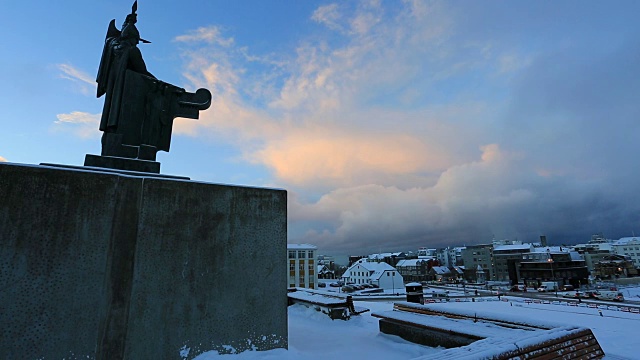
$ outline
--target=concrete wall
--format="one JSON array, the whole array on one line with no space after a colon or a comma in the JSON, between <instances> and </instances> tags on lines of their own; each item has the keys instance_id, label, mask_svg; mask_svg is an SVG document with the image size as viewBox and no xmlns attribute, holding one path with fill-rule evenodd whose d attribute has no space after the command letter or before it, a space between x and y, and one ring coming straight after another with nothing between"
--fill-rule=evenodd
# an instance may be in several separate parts
<instances>
[{"instance_id":1,"label":"concrete wall","mask_svg":"<svg viewBox=\"0 0 640 360\"><path fill-rule=\"evenodd\" d=\"M286 191L121 175L112 173L70 170L2 163L0 167L0 327L0 359L42 359L80 358L117 359L190 359L205 351L232 349L240 351L252 348L262 350L287 347L286 195Z\"/></svg>"}]
</instances>

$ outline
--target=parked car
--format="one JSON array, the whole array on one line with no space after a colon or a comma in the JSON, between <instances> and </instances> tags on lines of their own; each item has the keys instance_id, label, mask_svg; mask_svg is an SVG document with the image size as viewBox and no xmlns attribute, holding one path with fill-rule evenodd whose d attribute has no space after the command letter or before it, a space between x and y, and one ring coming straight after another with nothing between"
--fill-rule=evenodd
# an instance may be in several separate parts
<instances>
[{"instance_id":1,"label":"parked car","mask_svg":"<svg viewBox=\"0 0 640 360\"><path fill-rule=\"evenodd\" d=\"M510 291L515 292L526 292L526 286L522 284L516 284L511 287Z\"/></svg>"},{"instance_id":2,"label":"parked car","mask_svg":"<svg viewBox=\"0 0 640 360\"><path fill-rule=\"evenodd\" d=\"M624 297L622 293L623 292L613 291L601 291L599 295L596 297L600 300L606 300L622 302L624 301Z\"/></svg>"},{"instance_id":3,"label":"parked car","mask_svg":"<svg viewBox=\"0 0 640 360\"><path fill-rule=\"evenodd\" d=\"M574 293L575 292L568 293L563 295L564 298L574 298L572 299L584 298L585 296L585 294L583 292L577 291Z\"/></svg>"},{"instance_id":4,"label":"parked car","mask_svg":"<svg viewBox=\"0 0 640 360\"><path fill-rule=\"evenodd\" d=\"M564 285L562 289L564 291L572 291L574 290L574 286L569 284L565 285Z\"/></svg>"},{"instance_id":5,"label":"parked car","mask_svg":"<svg viewBox=\"0 0 640 360\"><path fill-rule=\"evenodd\" d=\"M320 282L319 284L318 282L318 287L320 288L324 288L326 287L326 283L322 282Z\"/></svg>"},{"instance_id":6,"label":"parked car","mask_svg":"<svg viewBox=\"0 0 640 360\"><path fill-rule=\"evenodd\" d=\"M340 287L340 284L336 282L332 282L334 283L330 283L329 286L332 287Z\"/></svg>"},{"instance_id":7,"label":"parked car","mask_svg":"<svg viewBox=\"0 0 640 360\"><path fill-rule=\"evenodd\" d=\"M356 290L355 288L349 285L345 285L340 289L344 292L352 292Z\"/></svg>"},{"instance_id":8,"label":"parked car","mask_svg":"<svg viewBox=\"0 0 640 360\"><path fill-rule=\"evenodd\" d=\"M600 294L598 291L584 291L584 295L583 298L596 299L597 299Z\"/></svg>"}]
</instances>

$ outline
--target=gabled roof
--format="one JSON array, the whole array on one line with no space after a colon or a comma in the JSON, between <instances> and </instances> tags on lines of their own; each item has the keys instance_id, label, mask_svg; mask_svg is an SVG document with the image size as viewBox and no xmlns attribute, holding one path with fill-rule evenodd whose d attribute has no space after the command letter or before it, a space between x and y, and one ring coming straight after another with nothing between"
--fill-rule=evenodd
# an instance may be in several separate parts
<instances>
[{"instance_id":1,"label":"gabled roof","mask_svg":"<svg viewBox=\"0 0 640 360\"><path fill-rule=\"evenodd\" d=\"M436 266L431 268L431 270L435 273L440 275L449 274L451 273L449 269L445 266Z\"/></svg>"},{"instance_id":2,"label":"gabled roof","mask_svg":"<svg viewBox=\"0 0 640 360\"><path fill-rule=\"evenodd\" d=\"M400 260L396 265L396 267L400 267L419 266L418 262L425 262L425 264L427 260L425 259L406 259L404 260Z\"/></svg>"},{"instance_id":3,"label":"gabled roof","mask_svg":"<svg viewBox=\"0 0 640 360\"><path fill-rule=\"evenodd\" d=\"M372 279L378 279L386 271L398 271L394 267L384 262L373 262L365 261L368 259L360 259L349 268L345 272L342 277L350 277L350 273L352 269L359 265L364 268L368 271L374 273L369 277Z\"/></svg>"}]
</instances>

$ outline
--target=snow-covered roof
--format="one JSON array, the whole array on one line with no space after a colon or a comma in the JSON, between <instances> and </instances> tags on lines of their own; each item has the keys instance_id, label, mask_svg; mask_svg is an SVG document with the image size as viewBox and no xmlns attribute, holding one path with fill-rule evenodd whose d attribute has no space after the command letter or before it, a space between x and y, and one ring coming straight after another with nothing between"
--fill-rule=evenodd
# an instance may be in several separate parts
<instances>
[{"instance_id":1,"label":"snow-covered roof","mask_svg":"<svg viewBox=\"0 0 640 360\"><path fill-rule=\"evenodd\" d=\"M571 251L572 250L568 247L564 246L548 246L544 247L534 247L531 252L542 253L566 253Z\"/></svg>"},{"instance_id":2,"label":"snow-covered roof","mask_svg":"<svg viewBox=\"0 0 640 360\"><path fill-rule=\"evenodd\" d=\"M397 262L396 267L401 267L418 266L418 262L422 262L427 261L424 259L405 259Z\"/></svg>"},{"instance_id":3,"label":"snow-covered roof","mask_svg":"<svg viewBox=\"0 0 640 360\"><path fill-rule=\"evenodd\" d=\"M342 276L343 278L347 278L351 276L350 274L353 268L359 265L371 273L374 273L369 277L372 279L376 279L380 277L383 272L388 271L398 271L394 267L384 262L377 262L369 261L365 258L363 258L354 263L351 267L348 268Z\"/></svg>"},{"instance_id":4,"label":"snow-covered roof","mask_svg":"<svg viewBox=\"0 0 640 360\"><path fill-rule=\"evenodd\" d=\"M400 256L404 253L400 252L397 252L393 253L384 253L372 254L368 255L368 258L371 259L381 260L385 258L396 257Z\"/></svg>"},{"instance_id":5,"label":"snow-covered roof","mask_svg":"<svg viewBox=\"0 0 640 360\"><path fill-rule=\"evenodd\" d=\"M434 271L437 274L443 275L444 274L450 274L450 270L445 266L435 266L431 268L433 272Z\"/></svg>"},{"instance_id":6,"label":"snow-covered roof","mask_svg":"<svg viewBox=\"0 0 640 360\"><path fill-rule=\"evenodd\" d=\"M573 259L574 261L578 260L584 260L584 259L581 254L575 251L570 251L569 253L572 261Z\"/></svg>"},{"instance_id":7,"label":"snow-covered roof","mask_svg":"<svg viewBox=\"0 0 640 360\"><path fill-rule=\"evenodd\" d=\"M317 265L317 271L318 273L327 272L331 272L327 266L325 265Z\"/></svg>"},{"instance_id":8,"label":"snow-covered roof","mask_svg":"<svg viewBox=\"0 0 640 360\"><path fill-rule=\"evenodd\" d=\"M623 237L618 240L614 241L613 244L614 246L621 245L636 244L640 244L640 238L636 237Z\"/></svg>"},{"instance_id":9,"label":"snow-covered roof","mask_svg":"<svg viewBox=\"0 0 640 360\"><path fill-rule=\"evenodd\" d=\"M494 253L497 251L518 250L530 251L533 247L533 245L531 244L518 244L516 245L503 245L495 246L494 249Z\"/></svg>"},{"instance_id":10,"label":"snow-covered roof","mask_svg":"<svg viewBox=\"0 0 640 360\"><path fill-rule=\"evenodd\" d=\"M317 250L317 246L316 246L309 244L287 244L287 249L290 250Z\"/></svg>"}]
</instances>

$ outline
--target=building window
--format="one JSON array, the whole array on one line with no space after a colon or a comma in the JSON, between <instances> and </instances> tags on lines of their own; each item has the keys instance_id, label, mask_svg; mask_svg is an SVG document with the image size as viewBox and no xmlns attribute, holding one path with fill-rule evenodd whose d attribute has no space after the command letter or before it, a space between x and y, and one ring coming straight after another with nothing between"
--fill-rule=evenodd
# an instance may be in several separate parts
<instances>
[{"instance_id":1,"label":"building window","mask_svg":"<svg viewBox=\"0 0 640 360\"><path fill-rule=\"evenodd\" d=\"M298 251L298 258L300 259L304 259L305 257L305 251Z\"/></svg>"},{"instance_id":2,"label":"building window","mask_svg":"<svg viewBox=\"0 0 640 360\"><path fill-rule=\"evenodd\" d=\"M295 271L295 265L294 263L290 263L290 271Z\"/></svg>"},{"instance_id":3,"label":"building window","mask_svg":"<svg viewBox=\"0 0 640 360\"><path fill-rule=\"evenodd\" d=\"M313 251L308 251L308 257L309 259L313 259L314 258L313 253Z\"/></svg>"},{"instance_id":4,"label":"building window","mask_svg":"<svg viewBox=\"0 0 640 360\"><path fill-rule=\"evenodd\" d=\"M295 259L295 251L288 251L288 258L291 259Z\"/></svg>"}]
</instances>

